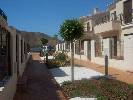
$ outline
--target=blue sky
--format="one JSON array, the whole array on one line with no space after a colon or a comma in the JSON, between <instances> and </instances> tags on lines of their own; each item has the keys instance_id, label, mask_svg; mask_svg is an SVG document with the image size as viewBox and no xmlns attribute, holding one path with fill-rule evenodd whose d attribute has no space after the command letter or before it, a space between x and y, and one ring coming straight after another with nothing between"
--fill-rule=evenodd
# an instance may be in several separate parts
<instances>
[{"instance_id":1,"label":"blue sky","mask_svg":"<svg viewBox=\"0 0 133 100\"><path fill-rule=\"evenodd\" d=\"M14 26L19 29L22 30L30 31L35 32L42 32L51 35L57 34L59 29L60 24L66 19L71 18L77 18L79 17L88 15L92 12L93 8L98 8L101 10L106 10L104 9L108 6L106 5L112 1L113 0L0 0L0 8L2 8L5 12L8 17L8 23L10 26Z\"/></svg>"}]
</instances>

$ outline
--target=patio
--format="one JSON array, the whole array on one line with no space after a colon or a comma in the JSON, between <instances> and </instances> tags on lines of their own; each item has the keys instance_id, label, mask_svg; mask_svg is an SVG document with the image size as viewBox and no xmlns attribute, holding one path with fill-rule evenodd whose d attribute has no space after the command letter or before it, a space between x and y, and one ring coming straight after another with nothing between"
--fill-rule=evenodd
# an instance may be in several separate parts
<instances>
[{"instance_id":1,"label":"patio","mask_svg":"<svg viewBox=\"0 0 133 100\"><path fill-rule=\"evenodd\" d=\"M103 75L103 74L100 73L88 68L83 67L79 67L75 66L74 69L74 76L75 80L90 79L95 77L96 78ZM71 67L70 66L68 67L63 67L50 69L51 72L56 81L61 85L63 82L67 81L71 81Z\"/></svg>"}]
</instances>

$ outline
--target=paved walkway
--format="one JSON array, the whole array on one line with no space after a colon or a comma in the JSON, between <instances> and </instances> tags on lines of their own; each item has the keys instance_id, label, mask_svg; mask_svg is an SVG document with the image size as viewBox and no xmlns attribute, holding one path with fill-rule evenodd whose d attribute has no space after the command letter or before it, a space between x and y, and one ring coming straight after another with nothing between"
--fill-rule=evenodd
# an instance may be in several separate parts
<instances>
[{"instance_id":1,"label":"paved walkway","mask_svg":"<svg viewBox=\"0 0 133 100\"><path fill-rule=\"evenodd\" d=\"M27 67L23 75L23 77L27 77L27 84L26 88L23 89L23 91L19 91L21 90L18 88L16 93L14 97L14 100L66 100L66 99L62 92L61 91L60 87L59 86L55 81L48 71L48 70L45 65L41 62L41 60L39 56L39 54L35 53L32 54L32 59L31 63Z\"/></svg>"},{"instance_id":2,"label":"paved walkway","mask_svg":"<svg viewBox=\"0 0 133 100\"><path fill-rule=\"evenodd\" d=\"M109 68L109 75L118 80L131 84L133 84L133 72L128 72L120 70L110 67ZM95 70L104 74L104 66L101 66L97 64L95 64L89 61L87 61L75 59L75 64L81 65Z\"/></svg>"}]
</instances>

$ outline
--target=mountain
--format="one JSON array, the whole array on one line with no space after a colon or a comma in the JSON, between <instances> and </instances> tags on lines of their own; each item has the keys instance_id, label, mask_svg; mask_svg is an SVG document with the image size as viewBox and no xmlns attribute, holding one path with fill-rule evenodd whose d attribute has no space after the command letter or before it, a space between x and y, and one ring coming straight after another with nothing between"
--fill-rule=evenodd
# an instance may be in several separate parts
<instances>
[{"instance_id":1,"label":"mountain","mask_svg":"<svg viewBox=\"0 0 133 100\"><path fill-rule=\"evenodd\" d=\"M55 46L58 40L59 41L57 38L53 37L52 37L44 33L38 32L31 32L23 31L16 29L16 32L22 36L22 38L23 36L25 40L29 43L31 47L37 47L42 45L41 41L41 37L42 38L48 39L48 45L50 45L54 47L55 47ZM15 28L11 26L10 28L13 29Z\"/></svg>"}]
</instances>

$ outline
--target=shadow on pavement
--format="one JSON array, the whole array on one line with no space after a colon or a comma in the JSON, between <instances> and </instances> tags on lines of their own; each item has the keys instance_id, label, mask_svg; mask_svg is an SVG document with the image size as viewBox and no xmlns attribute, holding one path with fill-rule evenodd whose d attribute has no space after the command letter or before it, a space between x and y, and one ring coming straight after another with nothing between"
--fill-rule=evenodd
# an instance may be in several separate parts
<instances>
[{"instance_id":1,"label":"shadow on pavement","mask_svg":"<svg viewBox=\"0 0 133 100\"><path fill-rule=\"evenodd\" d=\"M24 72L22 77L27 77L26 82L20 86L17 85L17 89L16 93L14 97L14 100L66 100L66 99L61 91L61 89L50 74L46 66L40 59L39 55L33 54L32 57L31 61L28 63L26 68ZM21 77L19 81L21 82L23 78L22 79ZM34 57L39 57L35 59Z\"/></svg>"}]
</instances>

